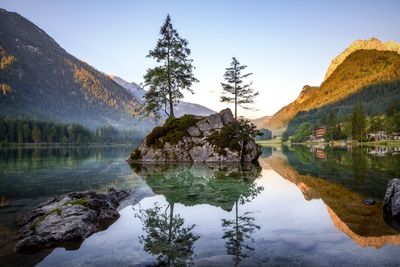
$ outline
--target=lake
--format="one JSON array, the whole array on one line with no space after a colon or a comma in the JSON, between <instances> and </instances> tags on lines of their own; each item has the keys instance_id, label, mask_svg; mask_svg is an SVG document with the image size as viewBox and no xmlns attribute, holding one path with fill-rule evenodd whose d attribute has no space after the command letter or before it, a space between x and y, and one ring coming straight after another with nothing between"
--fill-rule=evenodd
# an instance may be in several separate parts
<instances>
[{"instance_id":1,"label":"lake","mask_svg":"<svg viewBox=\"0 0 400 267\"><path fill-rule=\"evenodd\" d=\"M128 165L125 161L133 146L112 147L3 149L0 154L0 266L147 266L151 265L178 266L400 266L400 227L396 222L384 219L382 215L382 201L387 183L391 178L400 177L400 150L395 148L371 147L324 148L303 146L275 148L264 147L258 165L208 164ZM104 231L93 234L75 250L60 248L44 250L34 254L16 254L12 252L15 237L18 231L17 223L21 215L41 202L55 196L73 191L92 190L103 192L110 188L128 188L143 191L143 199L136 203L125 203L120 208L121 217ZM363 203L363 199L374 199L377 204L370 206Z\"/></svg>"}]
</instances>

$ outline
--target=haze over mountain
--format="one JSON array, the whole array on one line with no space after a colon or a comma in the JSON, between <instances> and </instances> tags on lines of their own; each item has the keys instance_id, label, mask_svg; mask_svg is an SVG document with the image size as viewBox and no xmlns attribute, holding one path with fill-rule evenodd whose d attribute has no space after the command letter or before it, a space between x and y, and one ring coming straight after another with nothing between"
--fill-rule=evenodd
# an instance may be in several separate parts
<instances>
[{"instance_id":1,"label":"haze over mountain","mask_svg":"<svg viewBox=\"0 0 400 267\"><path fill-rule=\"evenodd\" d=\"M204 106L198 104L181 101L175 105L174 110L176 116L178 117L182 116L186 114L194 114L200 116L208 116L216 112ZM136 100L140 103L142 103L142 99L146 92L146 91L135 83L134 82L130 83L119 77L114 75L109 75L113 80L128 90L134 95Z\"/></svg>"},{"instance_id":2,"label":"haze over mountain","mask_svg":"<svg viewBox=\"0 0 400 267\"><path fill-rule=\"evenodd\" d=\"M346 113L350 111L354 101L367 102L371 105L376 105L384 110L388 101L396 98L400 90L396 82L400 81L400 45L392 41L391 42L383 43L375 38L363 41L358 40L332 61L326 76L327 77L319 87L313 86L304 86L298 98L294 101L281 109L272 116L263 117L254 121L259 128L267 128L272 130L276 134L282 134L292 119L301 112L305 112L328 105L341 102L346 103ZM364 99L356 93L361 93L365 90L369 90L370 93L364 91ZM374 89L374 97L371 99L366 97L371 94ZM351 97L353 97L351 101L342 102ZM346 114L342 111L342 115Z\"/></svg>"},{"instance_id":3,"label":"haze over mountain","mask_svg":"<svg viewBox=\"0 0 400 267\"><path fill-rule=\"evenodd\" d=\"M146 131L155 125L150 120L140 121L136 117L136 109L140 103L145 91L135 84L126 82L119 78L113 78L69 54L42 30L19 14L0 9L0 114L10 118L24 118L69 123L80 123L87 127L92 128L109 125L122 129L139 128ZM177 106L177 115L192 113L198 115L208 115L215 112L199 105L187 103L182 103Z\"/></svg>"}]
</instances>

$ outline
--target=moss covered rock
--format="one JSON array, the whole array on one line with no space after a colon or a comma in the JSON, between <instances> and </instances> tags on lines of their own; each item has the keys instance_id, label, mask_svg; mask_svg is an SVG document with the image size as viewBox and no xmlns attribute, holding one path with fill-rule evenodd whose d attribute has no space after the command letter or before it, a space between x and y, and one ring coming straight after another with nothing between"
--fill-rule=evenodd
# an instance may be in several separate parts
<instances>
[{"instance_id":1,"label":"moss covered rock","mask_svg":"<svg viewBox=\"0 0 400 267\"><path fill-rule=\"evenodd\" d=\"M227 162L256 161L261 153L260 149L252 139L245 142L243 150L240 143L232 143L232 138L228 135L224 136L228 129L236 122L230 109L225 109L220 112L206 117L202 117L191 115L185 115L179 118L172 118L167 120L164 125L154 128L141 145L132 152L128 160L130 162Z\"/></svg>"}]
</instances>

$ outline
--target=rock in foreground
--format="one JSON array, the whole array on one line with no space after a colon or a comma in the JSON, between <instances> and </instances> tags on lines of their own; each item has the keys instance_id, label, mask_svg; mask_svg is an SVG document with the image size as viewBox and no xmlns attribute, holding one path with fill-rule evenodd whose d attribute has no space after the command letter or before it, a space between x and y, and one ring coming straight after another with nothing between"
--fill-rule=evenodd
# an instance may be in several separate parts
<instances>
[{"instance_id":1,"label":"rock in foreground","mask_svg":"<svg viewBox=\"0 0 400 267\"><path fill-rule=\"evenodd\" d=\"M385 214L390 216L399 218L400 216L400 179L396 178L389 180L387 187L384 199L384 206L383 206Z\"/></svg>"},{"instance_id":2,"label":"rock in foreground","mask_svg":"<svg viewBox=\"0 0 400 267\"><path fill-rule=\"evenodd\" d=\"M242 162L240 161L251 162L257 160L261 153L261 150L251 137L243 143L238 142L232 136L236 133L233 130L235 125L240 125L238 121L234 119L233 115L230 109L224 109L219 113L213 114L207 117L200 117L192 115L185 115L179 118L168 119L163 126L154 128L139 147L133 151L128 160L130 162Z\"/></svg>"},{"instance_id":3,"label":"rock in foreground","mask_svg":"<svg viewBox=\"0 0 400 267\"><path fill-rule=\"evenodd\" d=\"M123 190L117 191L111 188L107 194L101 194L90 191L84 192L76 192L55 198L38 205L35 209L24 216L24 225L20 232L19 240L16 245L16 251L21 252L27 252L59 246L66 246L76 244L80 242L93 233L104 229L120 217L117 208L120 201L128 196L130 192Z\"/></svg>"}]
</instances>

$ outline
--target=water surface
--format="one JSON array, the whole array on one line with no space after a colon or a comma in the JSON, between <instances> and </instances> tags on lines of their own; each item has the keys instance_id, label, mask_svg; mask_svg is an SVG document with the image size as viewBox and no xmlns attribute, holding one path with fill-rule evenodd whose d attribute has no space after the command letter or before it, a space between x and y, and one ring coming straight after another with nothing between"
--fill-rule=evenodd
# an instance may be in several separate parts
<instances>
[{"instance_id":1,"label":"water surface","mask_svg":"<svg viewBox=\"0 0 400 267\"><path fill-rule=\"evenodd\" d=\"M148 192L147 197L133 205L124 205L120 211L121 217L105 231L94 234L84 241L78 250L69 250L57 248L32 255L15 255L6 252L6 245L2 250L2 265L13 265L20 264L44 266L136 266L159 265L183 266L187 265L208 266L398 266L400 262L400 233L395 222L383 220L381 206L388 179L400 175L400 154L394 149L371 148L331 149L299 147L276 149L264 148L258 165L247 164L243 166L212 164L129 165L124 161L131 148L116 147L99 149L42 151L3 151L0 160L0 195L2 199L1 223L3 237L12 236L14 221L20 211L28 209L42 200L59 194L77 190L105 190L110 187L123 188L134 188ZM366 198L373 198L378 202L370 207L361 202Z\"/></svg>"}]
</instances>

